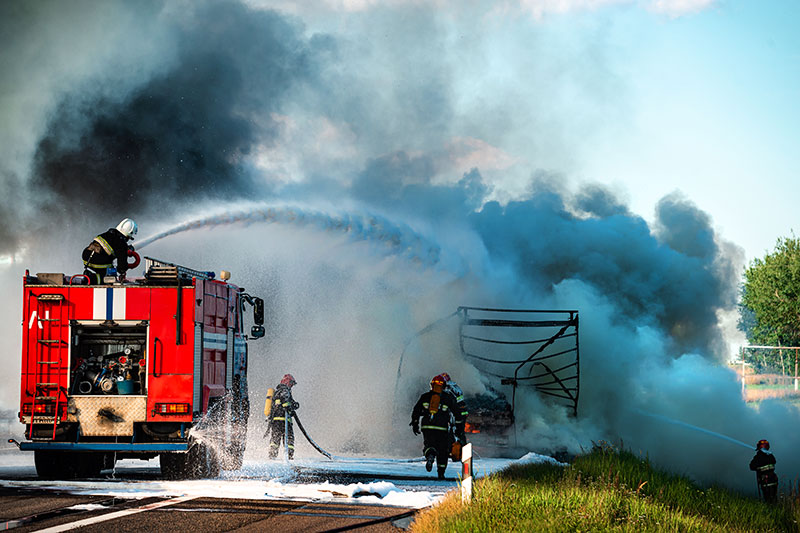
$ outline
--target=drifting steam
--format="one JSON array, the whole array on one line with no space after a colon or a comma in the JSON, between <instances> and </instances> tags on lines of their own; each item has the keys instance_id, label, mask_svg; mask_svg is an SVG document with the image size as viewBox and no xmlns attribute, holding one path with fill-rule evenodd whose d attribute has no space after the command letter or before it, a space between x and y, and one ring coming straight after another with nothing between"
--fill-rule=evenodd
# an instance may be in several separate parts
<instances>
[{"instance_id":1,"label":"drifting steam","mask_svg":"<svg viewBox=\"0 0 800 533\"><path fill-rule=\"evenodd\" d=\"M138 219L142 235L157 233L148 243L147 254L201 269L230 269L235 281L266 300L269 337L252 345L250 457L264 457L258 411L265 391L286 372L294 373L304 423L321 445L336 452L418 453L419 444L392 413L406 413L431 376L446 369L470 395L500 386L459 356L454 328L445 327L409 345L400 399L392 396L398 356L412 334L461 305L579 309L581 314L581 400L578 419L531 393L518 398L518 440L532 449L579 451L599 439L618 441L670 467L707 481L749 487L748 453L708 431L739 441L772 440L779 472L788 478L800 470L793 452L800 439L786 432L800 421L795 410L773 402L754 412L742 402L734 375L719 364L727 355L718 315L734 308L741 252L715 234L709 215L678 193L660 200L652 226L601 185L568 188L560 177L523 163L480 138L531 148L526 157L570 153L574 147L568 131L550 137L545 101L577 84L592 109L603 109L602 91L593 91L586 67L559 57L563 77L534 79L540 98L503 93L489 106L481 106L458 88L456 61L465 51L448 48L447 25L424 6L407 6L404 18L379 10L376 23L390 17L405 51L398 58L396 42L381 42L363 14L356 21L372 40L352 41L343 36L310 32L298 18L236 2L187 3L0 3L4 83L12 88L0 95L1 143L0 253L15 256L14 272L3 276L6 295L18 292L19 269L80 271L80 250L93 236L126 215ZM1 334L18 339L18 312L9 304ZM2 401L13 407L17 388L15 377L2 382ZM19 348L4 352L6 367L17 368ZM706 433L664 422L663 416L705 429ZM534 43L531 53L546 56L548 47ZM525 181L513 193L504 184ZM252 208L262 200L272 208ZM576 124L586 139L586 124Z\"/></svg>"}]
</instances>

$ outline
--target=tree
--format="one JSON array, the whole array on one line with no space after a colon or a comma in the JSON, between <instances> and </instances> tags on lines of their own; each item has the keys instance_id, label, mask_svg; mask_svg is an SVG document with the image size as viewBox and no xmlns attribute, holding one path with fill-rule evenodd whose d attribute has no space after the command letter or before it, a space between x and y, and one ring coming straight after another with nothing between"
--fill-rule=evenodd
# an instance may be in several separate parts
<instances>
[{"instance_id":1,"label":"tree","mask_svg":"<svg viewBox=\"0 0 800 533\"><path fill-rule=\"evenodd\" d=\"M800 346L800 239L793 236L789 238L779 238L773 253L767 255L762 259L755 259L745 271L742 289L742 304L740 326L745 332L750 343L778 346Z\"/></svg>"}]
</instances>

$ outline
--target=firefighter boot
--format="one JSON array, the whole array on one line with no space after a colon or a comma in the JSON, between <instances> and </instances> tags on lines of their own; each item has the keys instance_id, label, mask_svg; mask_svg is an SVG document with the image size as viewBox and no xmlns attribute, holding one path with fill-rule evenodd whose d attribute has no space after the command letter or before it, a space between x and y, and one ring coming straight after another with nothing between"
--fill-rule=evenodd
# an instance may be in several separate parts
<instances>
[{"instance_id":1,"label":"firefighter boot","mask_svg":"<svg viewBox=\"0 0 800 533\"><path fill-rule=\"evenodd\" d=\"M446 466L444 467L439 466L437 469L438 479L441 480L445 479L445 474Z\"/></svg>"},{"instance_id":2,"label":"firefighter boot","mask_svg":"<svg viewBox=\"0 0 800 533\"><path fill-rule=\"evenodd\" d=\"M425 455L426 459L426 470L431 473L434 462L436 458L435 452L433 450L429 450Z\"/></svg>"}]
</instances>

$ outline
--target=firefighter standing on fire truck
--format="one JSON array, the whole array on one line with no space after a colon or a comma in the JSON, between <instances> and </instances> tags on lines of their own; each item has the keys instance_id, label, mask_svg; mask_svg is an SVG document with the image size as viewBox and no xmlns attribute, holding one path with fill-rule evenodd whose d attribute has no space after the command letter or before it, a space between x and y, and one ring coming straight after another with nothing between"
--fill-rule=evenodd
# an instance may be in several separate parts
<instances>
[{"instance_id":1,"label":"firefighter standing on fire truck","mask_svg":"<svg viewBox=\"0 0 800 533\"><path fill-rule=\"evenodd\" d=\"M83 250L82 257L85 269L84 273L89 279L91 284L102 284L108 269L113 266L115 258L117 263L117 271L123 280L128 269L128 250L134 248L127 243L134 238L138 231L137 223L129 218L124 218L116 227L110 229L94 238L90 244Z\"/></svg>"},{"instance_id":2,"label":"firefighter standing on fire truck","mask_svg":"<svg viewBox=\"0 0 800 533\"><path fill-rule=\"evenodd\" d=\"M462 389L451 378L448 373L444 372L441 375L445 382L445 391L454 397L456 402L456 408L454 412L455 437L462 446L466 444L465 427L468 410L465 401Z\"/></svg>"},{"instance_id":3,"label":"firefighter standing on fire truck","mask_svg":"<svg viewBox=\"0 0 800 533\"><path fill-rule=\"evenodd\" d=\"M778 478L774 471L776 460L769 450L770 445L767 440L763 439L758 441L756 449L756 453L749 465L750 469L756 472L756 476L758 485L765 502L773 503L777 500Z\"/></svg>"},{"instance_id":4,"label":"firefighter standing on fire truck","mask_svg":"<svg viewBox=\"0 0 800 533\"><path fill-rule=\"evenodd\" d=\"M297 383L291 374L286 374L275 388L270 411L267 421L268 428L264 438L271 431L271 440L269 446L269 459L275 459L285 435L287 439L288 459L292 461L294 453L294 436L292 420L292 415L299 407L299 403L294 400L291 393L291 388Z\"/></svg>"},{"instance_id":5,"label":"firefighter standing on fire truck","mask_svg":"<svg viewBox=\"0 0 800 533\"><path fill-rule=\"evenodd\" d=\"M416 435L420 435L420 416L422 420L421 428L424 440L423 453L426 459L426 468L430 473L435 460L437 464L438 479L443 479L446 470L451 449L451 427L453 423L453 414L456 409L456 399L444 390L445 380L441 375L437 375L430 382L431 390L421 395L412 412L412 416L410 425Z\"/></svg>"}]
</instances>

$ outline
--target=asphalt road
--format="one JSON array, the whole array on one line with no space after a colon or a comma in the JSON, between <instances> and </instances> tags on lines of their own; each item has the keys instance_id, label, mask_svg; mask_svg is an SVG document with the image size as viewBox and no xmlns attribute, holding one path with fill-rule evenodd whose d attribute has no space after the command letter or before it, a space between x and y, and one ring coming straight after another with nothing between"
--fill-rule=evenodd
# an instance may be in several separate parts
<instances>
[{"instance_id":1,"label":"asphalt road","mask_svg":"<svg viewBox=\"0 0 800 533\"><path fill-rule=\"evenodd\" d=\"M81 495L38 489L0 488L0 529L14 529L18 531L69 531L78 529L86 533L120 533L150 531L183 533L188 532L225 531L250 532L275 530L285 533L305 531L316 532L333 531L394 532L405 530L413 516L413 509L376 505L347 504L270 500L229 499L185 496L173 497L149 497L138 499Z\"/></svg>"}]
</instances>

